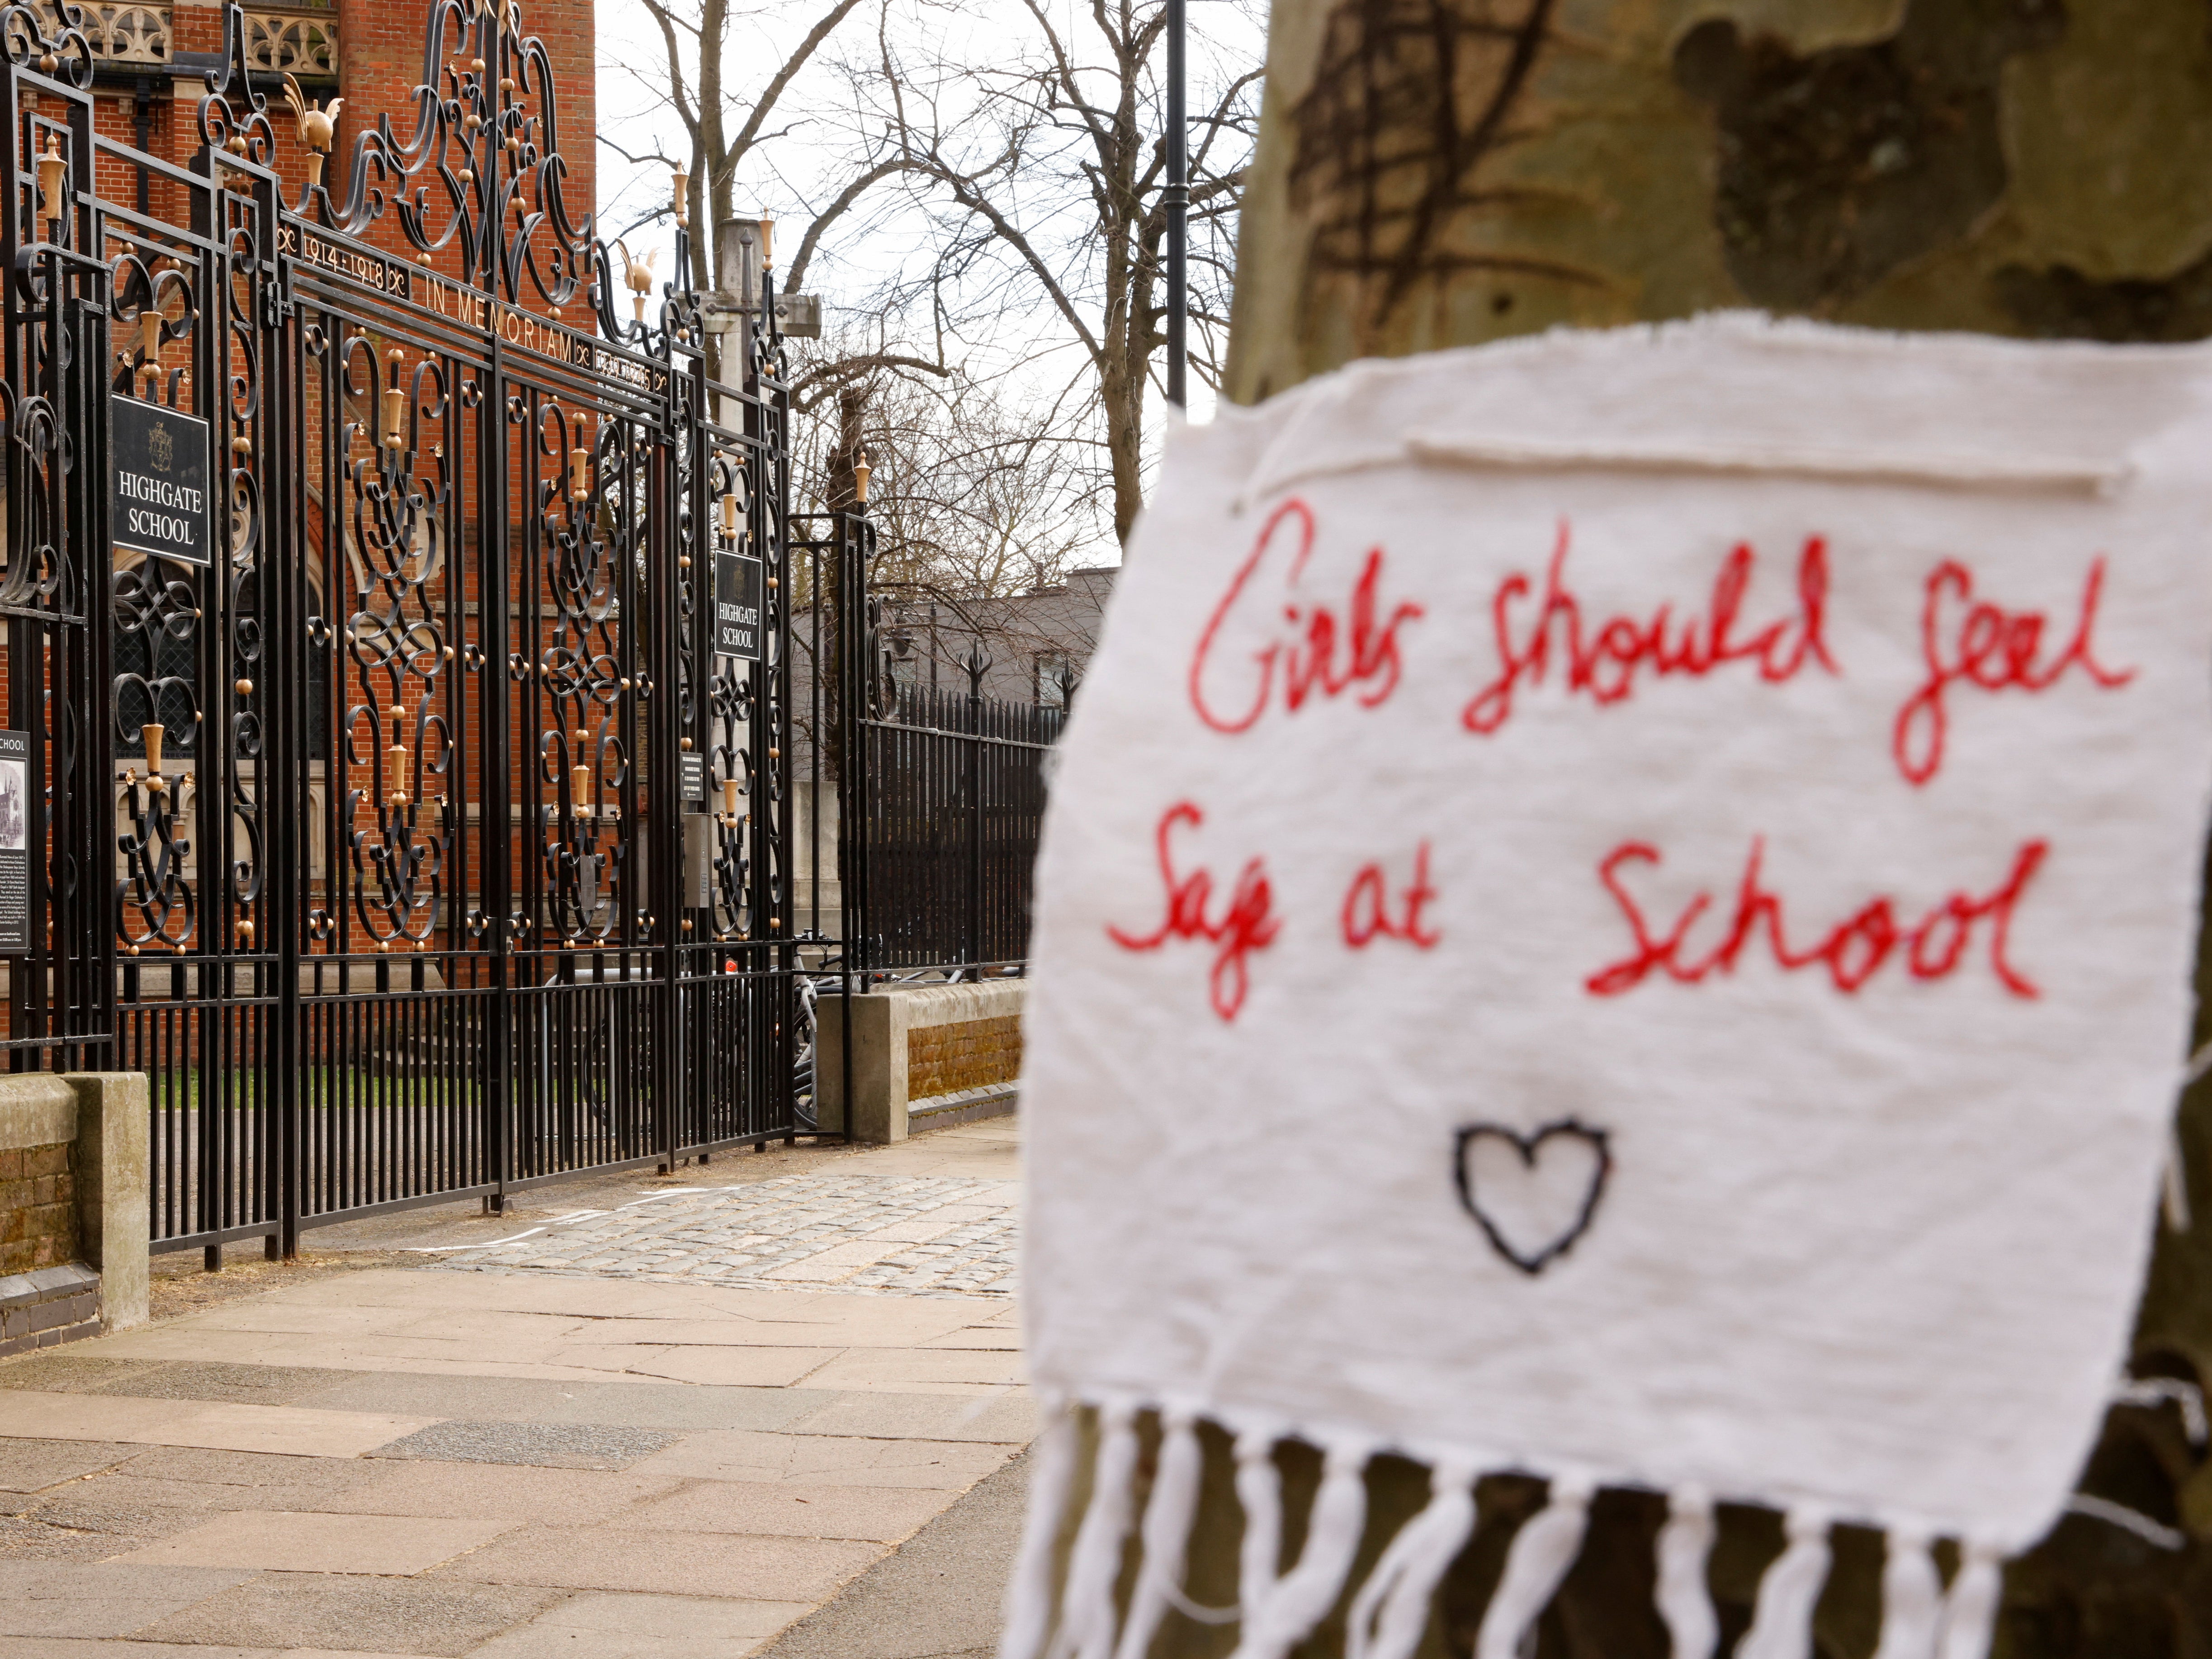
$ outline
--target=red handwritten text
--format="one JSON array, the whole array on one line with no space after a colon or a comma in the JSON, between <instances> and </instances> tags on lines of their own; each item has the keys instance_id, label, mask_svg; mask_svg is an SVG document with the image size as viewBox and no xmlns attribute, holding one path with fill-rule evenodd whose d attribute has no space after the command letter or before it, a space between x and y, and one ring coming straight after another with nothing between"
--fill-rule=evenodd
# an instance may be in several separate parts
<instances>
[{"instance_id":1,"label":"red handwritten text","mask_svg":"<svg viewBox=\"0 0 2212 1659\"><path fill-rule=\"evenodd\" d=\"M1416 849L1412 881L1402 889L1394 914L1388 881L1381 863L1370 863L1358 870L1346 895L1340 916L1345 943L1354 948L1364 948L1379 936L1405 941L1425 951L1440 942L1441 935L1424 924L1423 909L1438 895L1429 877L1431 844L1425 840Z\"/></svg>"},{"instance_id":2,"label":"red handwritten text","mask_svg":"<svg viewBox=\"0 0 2212 1659\"><path fill-rule=\"evenodd\" d=\"M1921 638L1927 679L1899 711L1893 735L1893 758L1905 778L1916 786L1927 783L1941 768L1948 735L1947 689L1960 680L1992 692L2014 686L2033 694L2047 691L2076 666L2100 689L2124 686L2135 677L2135 669L2108 670L2097 661L2093 637L2106 564L2100 555L2089 566L2070 643L2048 663L2039 662L2049 620L2041 611L2011 612L1975 598L1973 574L1963 564L1946 559L1930 573L1924 589Z\"/></svg>"},{"instance_id":3,"label":"red handwritten text","mask_svg":"<svg viewBox=\"0 0 2212 1659\"><path fill-rule=\"evenodd\" d=\"M1599 865L1599 878L1619 906L1635 940L1634 952L1589 977L1585 988L1595 996L1615 996L1632 989L1656 970L1680 983L1697 984L1716 973L1732 974L1741 956L1761 932L1775 961L1787 971L1823 967L1838 991L1854 994L1901 948L1911 977L1925 981L1946 977L1960 967L1978 924L1986 919L1989 967L2006 990L2018 997L2035 998L2040 991L2008 959L2008 935L2015 908L2050 849L2045 840L2022 843L2004 881L1984 896L1956 891L1908 927L1899 924L1897 900L1879 895L1808 948L1792 948L1785 930L1783 900L1763 883L1764 837L1753 839L1735 900L1734 918L1722 942L1700 956L1688 952L1688 935L1713 904L1712 894L1700 891L1662 932L1655 934L1641 905L1622 881L1626 866L1661 863L1661 853L1648 843L1631 841L1616 847Z\"/></svg>"},{"instance_id":4,"label":"red handwritten text","mask_svg":"<svg viewBox=\"0 0 2212 1659\"><path fill-rule=\"evenodd\" d=\"M1533 616L1517 628L1513 612L1534 590L1530 576L1516 570L1499 584L1491 602L1499 673L1468 703L1462 716L1466 729L1486 736L1510 720L1518 688L1545 682L1555 640L1564 653L1566 687L1603 706L1632 697L1640 671L1661 677L1680 674L1701 677L1731 662L1755 661L1760 680L1772 684L1789 680L1813 659L1833 675L1840 672L1823 637L1829 573L1824 538L1808 539L1797 564L1797 613L1773 620L1746 638L1735 637L1758 558L1748 544L1739 544L1722 560L1704 615L1674 619L1671 604L1662 603L1646 621L1621 613L1585 622L1584 607L1570 585L1565 571L1572 532L1563 520Z\"/></svg>"},{"instance_id":5,"label":"red handwritten text","mask_svg":"<svg viewBox=\"0 0 2212 1659\"><path fill-rule=\"evenodd\" d=\"M1212 1010L1224 1022L1234 1021L1249 992L1249 957L1273 942L1280 927L1272 911L1272 889L1261 858L1255 857L1246 862L1223 914L1217 920L1207 914L1212 892L1212 875L1203 867L1178 878L1169 842L1178 824L1200 828L1205 817L1200 807L1187 801L1175 803L1164 813L1156 829L1157 857L1164 892L1164 916L1158 930L1137 936L1109 925L1106 933L1118 946L1133 952L1158 949L1170 939L1204 939L1219 947L1208 979Z\"/></svg>"},{"instance_id":6,"label":"red handwritten text","mask_svg":"<svg viewBox=\"0 0 2212 1659\"><path fill-rule=\"evenodd\" d=\"M1299 589L1316 539L1315 514L1303 500L1293 498L1274 510L1211 615L1196 648L1188 676L1190 700L1201 720L1214 730L1234 735L1258 722L1273 698L1279 668L1283 706L1293 713L1317 692L1332 699L1359 686L1358 704L1371 708L1389 698L1401 677L1399 630L1425 614L1418 604L1399 603L1382 619L1380 592L1386 558L1381 546L1370 549L1343 613L1304 595ZM1233 621L1237 632L1273 636L1249 655L1251 668L1213 673L1217 644ZM1272 552L1295 538L1295 552L1273 563L1281 571L1280 623L1271 616L1274 603L1256 580ZM1239 694L1225 707L1215 699L1224 678L1234 680Z\"/></svg>"}]
</instances>

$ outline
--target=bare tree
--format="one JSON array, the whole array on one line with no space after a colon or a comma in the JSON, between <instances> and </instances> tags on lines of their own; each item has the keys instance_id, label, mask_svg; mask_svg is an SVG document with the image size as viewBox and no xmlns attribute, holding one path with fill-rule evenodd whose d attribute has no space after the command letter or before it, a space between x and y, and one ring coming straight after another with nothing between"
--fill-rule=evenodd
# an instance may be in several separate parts
<instances>
[{"instance_id":1,"label":"bare tree","mask_svg":"<svg viewBox=\"0 0 2212 1659\"><path fill-rule=\"evenodd\" d=\"M842 385L839 401L858 406L857 439L872 467L871 512L880 546L876 567L883 582L930 584L949 597L975 598L1023 593L1055 582L1098 531L1088 479L1070 436L1071 418L1065 408L1018 394L954 370L936 380L899 372L880 372L859 386ZM825 508L838 500L845 421L811 423L800 456L799 489ZM807 408L809 370L800 367L798 407Z\"/></svg>"},{"instance_id":2,"label":"bare tree","mask_svg":"<svg viewBox=\"0 0 2212 1659\"><path fill-rule=\"evenodd\" d=\"M989 693L1027 700L1033 665L1064 662L1079 672L1095 643L1097 606L1069 600L1067 574L1103 537L1098 501L1069 410L997 378L973 379L959 368L890 363L869 341L881 318L850 324L841 336L793 350L793 409L819 418L796 422L794 509L817 514L849 503L853 460L864 454L871 469L868 512L878 538L869 589L886 603L884 640L915 680L962 686L961 659L977 643L998 666ZM802 727L816 701L832 724L842 684L836 631L801 624L793 637L801 684L821 687L793 700ZM834 569L804 563L793 571L796 614L829 618L838 601ZM834 732L818 734L834 771Z\"/></svg>"},{"instance_id":3,"label":"bare tree","mask_svg":"<svg viewBox=\"0 0 2212 1659\"><path fill-rule=\"evenodd\" d=\"M1144 401L1164 334L1164 154L1157 59L1163 56L1163 8L1135 0L1095 0L1086 13L1061 17L1038 0L1022 0L1019 38L1008 40L1000 14L951 46L918 15L881 14L872 63L848 64L859 147L848 180L807 229L790 270L799 282L825 234L882 186L899 187L931 229L924 270L904 271L878 303L927 309L937 341L1016 320L1034 338L1040 318L1079 349L1079 372L1064 378L1069 439L1097 454L1115 534L1125 540L1143 501ZM1254 134L1259 67L1223 71L1218 53L1198 52L1212 79L1193 125L1191 188L1194 368L1218 384L1243 163Z\"/></svg>"},{"instance_id":4,"label":"bare tree","mask_svg":"<svg viewBox=\"0 0 2212 1659\"><path fill-rule=\"evenodd\" d=\"M688 143L687 153L677 157L660 149L631 150L601 130L599 141L631 164L658 163L687 171L687 213L694 230L690 282L696 288L731 289L736 273L720 268L725 254L711 229L736 215L735 191L739 168L767 139L781 134L769 126L798 76L861 0L830 0L749 99L726 70L732 24L748 21L766 25L793 21L782 8L752 12L734 9L728 0L638 0L661 36L662 55L620 64L645 86L656 103L674 114Z\"/></svg>"}]
</instances>

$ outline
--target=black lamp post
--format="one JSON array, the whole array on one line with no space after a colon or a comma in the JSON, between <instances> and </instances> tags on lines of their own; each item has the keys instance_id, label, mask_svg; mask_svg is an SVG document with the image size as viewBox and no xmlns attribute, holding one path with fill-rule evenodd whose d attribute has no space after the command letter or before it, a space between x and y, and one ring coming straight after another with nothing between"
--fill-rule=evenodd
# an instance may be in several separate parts
<instances>
[{"instance_id":1,"label":"black lamp post","mask_svg":"<svg viewBox=\"0 0 2212 1659\"><path fill-rule=\"evenodd\" d=\"M1167 304L1166 343L1167 355L1166 397L1178 409L1187 406L1186 381L1188 158L1187 151L1185 0L1164 0L1167 53L1166 180L1164 189Z\"/></svg>"}]
</instances>

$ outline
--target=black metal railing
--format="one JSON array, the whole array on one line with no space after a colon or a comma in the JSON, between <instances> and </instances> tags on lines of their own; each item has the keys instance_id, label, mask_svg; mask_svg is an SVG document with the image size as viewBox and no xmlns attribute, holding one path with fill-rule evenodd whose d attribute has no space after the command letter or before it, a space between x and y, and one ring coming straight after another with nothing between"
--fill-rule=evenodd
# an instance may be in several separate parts
<instances>
[{"instance_id":1,"label":"black metal railing","mask_svg":"<svg viewBox=\"0 0 2212 1659\"><path fill-rule=\"evenodd\" d=\"M789 846L789 403L769 271L751 320L710 351L702 296L611 248L564 189L550 56L514 7L433 9L424 52L443 77L386 121L369 110L337 156L326 111L291 111L307 150L280 149L246 13L228 6L224 56L192 114L203 148L183 165L102 136L95 120L94 46L68 7L13 8L0 85L15 165L0 203L4 479L0 852L27 851L27 942L6 967L0 1047L14 1067L116 1067L149 1075L155 1248L295 1247L301 1229L408 1205L507 1193L580 1170L674 1161L809 1130L803 1020L813 993L794 935ZM108 524L109 436L118 412L161 436L146 464L204 467L210 522L198 546L130 550ZM732 650L713 627L714 570L726 558L757 573L753 635ZM673 270L690 270L679 174ZM0 891L0 946L18 920Z\"/></svg>"},{"instance_id":2,"label":"black metal railing","mask_svg":"<svg viewBox=\"0 0 2212 1659\"><path fill-rule=\"evenodd\" d=\"M868 869L862 932L868 942L868 966L884 970L1020 963L1027 957L1033 869L1047 790L1047 760L1061 726L1062 710L986 698L978 692L897 684L883 717L860 721L861 758L870 782L859 837Z\"/></svg>"}]
</instances>

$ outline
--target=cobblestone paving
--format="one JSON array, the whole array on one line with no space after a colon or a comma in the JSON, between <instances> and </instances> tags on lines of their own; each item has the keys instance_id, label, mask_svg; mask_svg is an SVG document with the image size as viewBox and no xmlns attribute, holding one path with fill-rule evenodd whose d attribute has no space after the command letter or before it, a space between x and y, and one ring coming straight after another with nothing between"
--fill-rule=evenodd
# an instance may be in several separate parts
<instances>
[{"instance_id":1,"label":"cobblestone paving","mask_svg":"<svg viewBox=\"0 0 2212 1659\"><path fill-rule=\"evenodd\" d=\"M729 1188L686 1189L650 1195L611 1211L580 1211L520 1235L483 1245L439 1249L445 1266L466 1271L531 1269L571 1275L608 1276L676 1283L726 1283L907 1296L1008 1297L1015 1293L1017 1182L961 1177L823 1174L788 1176Z\"/></svg>"}]
</instances>

